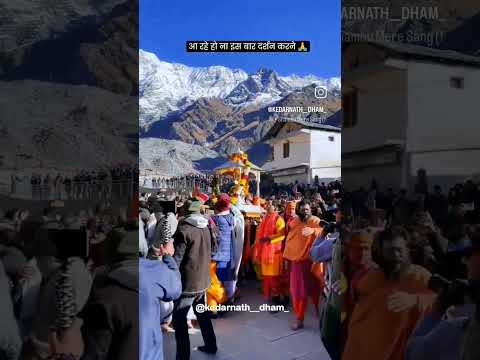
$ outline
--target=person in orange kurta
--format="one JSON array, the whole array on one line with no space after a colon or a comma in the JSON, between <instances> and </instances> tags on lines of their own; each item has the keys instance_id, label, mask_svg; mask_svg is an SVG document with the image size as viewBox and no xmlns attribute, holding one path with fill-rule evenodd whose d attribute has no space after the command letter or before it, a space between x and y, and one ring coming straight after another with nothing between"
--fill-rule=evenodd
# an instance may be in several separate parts
<instances>
[{"instance_id":1,"label":"person in orange kurta","mask_svg":"<svg viewBox=\"0 0 480 360\"><path fill-rule=\"evenodd\" d=\"M290 302L289 296L290 296L289 272L288 265L288 261L283 258L281 274L279 280L279 287L278 292L281 298L283 298L283 305L288 306ZM285 211L281 215L285 222L285 239L288 235L291 222L297 217L295 210L296 208L296 201L289 201L286 205ZM282 255L285 248L285 241L282 241Z\"/></svg>"},{"instance_id":2,"label":"person in orange kurta","mask_svg":"<svg viewBox=\"0 0 480 360\"><path fill-rule=\"evenodd\" d=\"M321 231L320 222L319 218L311 215L311 209L310 205L307 201L303 200L297 203L296 211L298 218L293 219L289 225L289 231L286 240L283 257L289 261L290 275L290 291L296 320L292 324L292 329L297 330L303 327L304 318L309 298L311 299L315 307L315 311L318 315L318 308L320 293L320 285L312 273L312 262L309 256L310 249L314 240L317 238Z\"/></svg>"},{"instance_id":3,"label":"person in orange kurta","mask_svg":"<svg viewBox=\"0 0 480 360\"><path fill-rule=\"evenodd\" d=\"M357 299L349 323L348 333L344 350L341 360L401 360L405 359L406 344L419 319L429 310L436 296L428 289L428 282L431 276L427 270L421 267L410 263L407 246L408 235L403 228L394 228L382 231L378 237L379 257L378 261L379 269L372 269L361 278L356 286Z\"/></svg>"},{"instance_id":4,"label":"person in orange kurta","mask_svg":"<svg viewBox=\"0 0 480 360\"><path fill-rule=\"evenodd\" d=\"M286 226L286 235L288 234L289 226L290 222L297 218L296 211L296 206L297 202L295 201L288 201L286 205L285 210L282 214L282 216L285 222Z\"/></svg>"},{"instance_id":5,"label":"person in orange kurta","mask_svg":"<svg viewBox=\"0 0 480 360\"><path fill-rule=\"evenodd\" d=\"M256 247L257 260L260 264L261 273L263 282L263 292L265 300L272 302L274 298L276 298L282 294L279 293L280 279L282 272L283 263L282 250L282 244L285 238L285 222L281 216L276 212L275 207L271 201L269 201L266 208L267 212L265 216L262 220L257 230L255 247Z\"/></svg>"}]
</instances>

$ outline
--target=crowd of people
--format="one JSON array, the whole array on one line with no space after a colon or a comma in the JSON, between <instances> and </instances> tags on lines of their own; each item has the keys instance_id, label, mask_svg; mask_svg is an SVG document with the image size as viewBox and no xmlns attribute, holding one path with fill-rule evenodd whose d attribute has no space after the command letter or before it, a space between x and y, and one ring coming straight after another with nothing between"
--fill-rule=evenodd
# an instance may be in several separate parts
<instances>
[{"instance_id":1,"label":"crowd of people","mask_svg":"<svg viewBox=\"0 0 480 360\"><path fill-rule=\"evenodd\" d=\"M381 189L374 180L369 190L363 188L343 194L345 217L341 235L344 258L335 265L341 270L336 289L344 299L341 309L341 326L333 330L344 341L336 343L341 359L401 359L416 360L439 359L480 359L479 335L480 271L480 192L477 184L471 181L455 185L445 193L439 184L429 188L428 182L420 178L412 192L402 189L396 192L392 189Z\"/></svg>"},{"instance_id":2,"label":"crowd of people","mask_svg":"<svg viewBox=\"0 0 480 360\"><path fill-rule=\"evenodd\" d=\"M171 190L192 189L197 186L204 191L208 191L208 189L211 185L213 181L214 175L200 174L188 174L183 176L168 177L150 176L146 176L142 177L141 183L143 187L154 189L167 189Z\"/></svg>"},{"instance_id":3,"label":"crowd of people","mask_svg":"<svg viewBox=\"0 0 480 360\"><path fill-rule=\"evenodd\" d=\"M284 197L293 197L298 193L307 198L311 198L315 194L319 194L326 199L331 192L340 192L342 188L341 180L334 180L327 183L319 180L317 176L310 184L301 183L297 180L287 184L265 182L261 184L261 193L268 197L274 196L277 197L281 196Z\"/></svg>"},{"instance_id":4,"label":"crowd of people","mask_svg":"<svg viewBox=\"0 0 480 360\"><path fill-rule=\"evenodd\" d=\"M61 201L53 201L40 213L24 209L10 209L0 212L0 275L1 297L0 358L9 360L26 359L134 359L138 357L138 294L138 205L113 208L100 204L90 209L72 210Z\"/></svg>"},{"instance_id":5,"label":"crowd of people","mask_svg":"<svg viewBox=\"0 0 480 360\"><path fill-rule=\"evenodd\" d=\"M317 317L321 340L332 359L426 360L431 359L479 359L480 247L480 190L472 180L456 185L444 193L440 186L429 187L420 182L410 194L405 190L382 189L375 181L368 190L346 191L339 180L331 183L293 184L291 190L278 189L262 199L249 195L244 201L261 209L259 216L246 215L239 210L236 198L225 193L208 196L197 185L193 191L174 191L139 195L130 208L112 208L101 203L93 209L69 211L61 201L52 201L42 214L34 214L25 209L11 209L0 214L0 285L6 297L2 297L2 326L0 332L0 359L131 359L163 359L163 334L175 332L177 360L190 359L190 334L198 325L204 341L197 351L214 354L218 351L215 329L215 317L229 316L221 311L197 311L197 305L238 304L242 286L259 283L265 303L292 309L291 329L295 331L304 328L309 304L313 304L313 316ZM69 247L60 244L68 237ZM272 306L272 314L280 310Z\"/></svg>"},{"instance_id":6,"label":"crowd of people","mask_svg":"<svg viewBox=\"0 0 480 360\"><path fill-rule=\"evenodd\" d=\"M122 198L138 188L138 169L127 166L120 166L109 169L88 170L84 169L76 172L63 173L59 172L53 173L32 173L30 177L26 174L21 176L14 173L11 176L11 181L10 196L14 197L18 196L35 200L103 200L115 198Z\"/></svg>"},{"instance_id":7,"label":"crowd of people","mask_svg":"<svg viewBox=\"0 0 480 360\"><path fill-rule=\"evenodd\" d=\"M309 302L313 303L314 315L318 317L321 340L332 359L426 359L479 359L478 316L480 268L479 188L471 181L456 185L444 194L440 186L427 187L419 183L411 194L402 189L396 192L389 188L383 192L375 181L369 190L345 191L340 181L304 186L295 183L293 189L281 189L269 195L262 204L262 217L253 222L255 235L247 240L247 225L244 229L244 244L239 246L235 237L235 214L228 208L229 197L224 193L214 202L204 195L188 199L179 214L170 214L170 219L176 219L168 231L170 235L155 246L156 231L152 232L155 215L148 212L151 205L144 203L143 219L146 238L145 249L160 248L160 253L173 255L179 270L179 280L182 286L196 278L200 285L182 293L180 299L170 298L170 305L162 308L172 311L172 319L164 312L164 327L176 332L177 359L189 359L188 329L196 315L193 305L206 300L207 304L236 303L237 280L248 273L245 269L252 268L256 280L261 281L265 302L292 307L294 317L290 328L297 330L303 328ZM206 343L200 350L210 353L217 352L212 320L216 314L202 315L199 323ZM192 243L211 243L202 252L188 253ZM239 247L241 253L240 272L237 267ZM191 273L191 269L202 269L202 275ZM248 203L255 199L247 198Z\"/></svg>"},{"instance_id":8,"label":"crowd of people","mask_svg":"<svg viewBox=\"0 0 480 360\"><path fill-rule=\"evenodd\" d=\"M281 310L275 305L282 305L284 309L293 308L294 317L290 326L292 330L303 329L309 300L313 303L314 314L320 318L320 304L327 295L326 284L331 285L333 272L331 266L322 266L331 260L323 248L327 241L333 248L340 220L341 182L325 185L317 184L323 195L312 187L299 186L290 194L278 196L272 195L263 200L250 196L245 199L247 204L258 204L261 209L260 216L252 221L238 210L233 197L225 193L211 197L200 191L198 187L185 198L173 192L167 196L160 192L156 194L141 194L140 201L141 242L140 246L146 262L159 260L170 270L162 275L165 279L160 279L164 293L156 309L151 305L140 317L153 328L145 331L159 332L159 321L164 332L175 332L177 360L190 359L189 329L194 328L195 320L201 330L205 344L197 350L212 354L218 352L213 319L225 315L212 309L219 304L236 304L241 287L238 280L252 277L261 284L264 301L270 305L272 314ZM197 312L197 304L210 305L209 312ZM153 351L154 344L145 344L143 351ZM322 263L313 259L320 248ZM151 318L159 311L161 315L152 323Z\"/></svg>"}]
</instances>

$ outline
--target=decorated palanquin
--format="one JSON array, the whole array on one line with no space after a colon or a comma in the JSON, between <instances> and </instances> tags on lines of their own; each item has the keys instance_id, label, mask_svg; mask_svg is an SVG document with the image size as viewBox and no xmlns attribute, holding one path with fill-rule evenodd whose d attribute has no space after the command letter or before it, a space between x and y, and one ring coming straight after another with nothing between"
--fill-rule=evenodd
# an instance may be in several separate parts
<instances>
[{"instance_id":1,"label":"decorated palanquin","mask_svg":"<svg viewBox=\"0 0 480 360\"><path fill-rule=\"evenodd\" d=\"M244 223L243 228L242 239L237 239L236 243L242 247L238 249L238 253L242 253L240 268L247 266L250 262L251 254L251 247L255 240L256 226L260 221L262 213L261 200L259 196L259 190L260 174L262 169L250 162L246 153L239 151L230 156L228 161L215 169L216 176L213 182L212 187L211 201L213 205L221 194L220 183L220 179L224 177L228 178L234 183L228 191L233 206L240 219ZM217 277L214 265L212 264L211 272L212 278L211 286L207 292L207 301L209 305L221 304L227 301L223 287ZM256 193L252 194L250 187L249 181L253 176L256 181Z\"/></svg>"},{"instance_id":2,"label":"decorated palanquin","mask_svg":"<svg viewBox=\"0 0 480 360\"><path fill-rule=\"evenodd\" d=\"M262 210L261 204L262 200L259 195L259 186L261 169L257 166L250 162L246 153L240 151L231 155L228 162L217 168L216 173L220 176L227 176L233 178L234 184L230 189L229 193L232 203L237 206L242 213L245 219L244 248L242 260L242 264L248 263L250 259L250 248L254 241L256 224L260 221ZM256 194L254 195L250 192L249 180L251 176L255 177L257 184Z\"/></svg>"},{"instance_id":3,"label":"decorated palanquin","mask_svg":"<svg viewBox=\"0 0 480 360\"><path fill-rule=\"evenodd\" d=\"M244 246L244 250L242 260L242 264L247 263L250 259L250 245L253 244L256 224L260 221L262 210L261 204L262 200L259 193L260 175L262 169L249 161L248 156L245 152L239 151L230 156L227 162L215 169L217 175L231 178L234 184L229 190L229 194L232 202L242 213L245 219ZM254 195L251 191L249 181L253 176L256 179L257 187ZM216 185L219 192L218 183Z\"/></svg>"},{"instance_id":4,"label":"decorated palanquin","mask_svg":"<svg viewBox=\"0 0 480 360\"><path fill-rule=\"evenodd\" d=\"M215 169L217 175L230 177L233 180L234 184L229 190L229 194L231 198L232 204L236 205L239 204L246 205L246 199L250 198L251 196L249 185L249 180L252 175L259 185L260 180L260 173L261 169L249 161L246 153L239 151L239 152L232 154L227 162ZM249 208L244 212L256 213L259 209ZM259 187L257 184L257 195L258 197Z\"/></svg>"}]
</instances>

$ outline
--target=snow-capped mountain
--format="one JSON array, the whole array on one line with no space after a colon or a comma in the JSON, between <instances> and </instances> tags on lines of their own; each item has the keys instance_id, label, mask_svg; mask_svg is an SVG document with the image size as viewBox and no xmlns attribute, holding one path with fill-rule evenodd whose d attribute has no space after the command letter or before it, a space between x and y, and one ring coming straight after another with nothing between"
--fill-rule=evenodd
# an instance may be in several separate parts
<instances>
[{"instance_id":1,"label":"snow-capped mountain","mask_svg":"<svg viewBox=\"0 0 480 360\"><path fill-rule=\"evenodd\" d=\"M293 88L286 82L279 77L276 72L261 67L257 72L248 76L248 78L234 88L229 95L225 98L225 102L232 105L237 105L246 106L253 103L260 104L264 104L278 100L282 97L293 91Z\"/></svg>"},{"instance_id":2,"label":"snow-capped mountain","mask_svg":"<svg viewBox=\"0 0 480 360\"><path fill-rule=\"evenodd\" d=\"M231 105L244 107L252 105L257 105L264 106L275 102L294 91L303 89L308 86L314 84L325 86L328 90L338 92L341 87L341 81L339 77L335 77L323 79L313 75L309 75L302 77L297 75L283 76L279 76L275 71L263 68L260 68L256 73L249 75L247 79L235 87L229 95L225 98L225 102Z\"/></svg>"},{"instance_id":3,"label":"snow-capped mountain","mask_svg":"<svg viewBox=\"0 0 480 360\"><path fill-rule=\"evenodd\" d=\"M166 175L177 175L212 168L228 154L239 148L256 154L260 166L268 157L269 147L261 142L262 138L275 121L274 115L267 110L267 106L323 106L329 116L340 108L340 78L323 79L312 75L303 77L295 75L282 76L270 69L262 68L251 74L241 70L218 66L195 68L180 64L174 64L159 60L155 54L140 50L140 72L139 81L141 138L140 139L140 167L160 172ZM314 96L315 84L326 86L331 92L327 99L319 99Z\"/></svg>"},{"instance_id":4,"label":"snow-capped mountain","mask_svg":"<svg viewBox=\"0 0 480 360\"><path fill-rule=\"evenodd\" d=\"M139 57L140 63L139 85L140 91L140 128L147 129L154 123L161 120L170 114L184 110L200 98L218 98L223 100L229 105L242 108L252 105L263 106L279 100L293 91L298 90L312 84L326 85L330 89L340 89L340 79L336 77L327 79L323 79L312 75L301 77L296 75L280 76L273 70L261 68L255 73L251 74L239 69L232 69L222 66L215 66L200 68L191 67L181 64L174 64L159 60L155 54L140 49Z\"/></svg>"},{"instance_id":5,"label":"snow-capped mountain","mask_svg":"<svg viewBox=\"0 0 480 360\"><path fill-rule=\"evenodd\" d=\"M309 75L302 77L295 75L280 77L280 79L287 83L291 88L296 89L301 89L312 84L315 84L325 86L330 90L340 90L341 86L341 81L340 77L334 77L326 79L323 79L313 75Z\"/></svg>"},{"instance_id":6,"label":"snow-capped mountain","mask_svg":"<svg viewBox=\"0 0 480 360\"><path fill-rule=\"evenodd\" d=\"M208 97L224 98L240 83L248 77L247 73L241 70L228 68L221 66L214 66L203 68L197 68L160 61L155 54L140 50L140 71L139 75L140 87L140 127L147 127L153 122L159 120L171 112L185 109L189 105L199 98Z\"/></svg>"}]
</instances>

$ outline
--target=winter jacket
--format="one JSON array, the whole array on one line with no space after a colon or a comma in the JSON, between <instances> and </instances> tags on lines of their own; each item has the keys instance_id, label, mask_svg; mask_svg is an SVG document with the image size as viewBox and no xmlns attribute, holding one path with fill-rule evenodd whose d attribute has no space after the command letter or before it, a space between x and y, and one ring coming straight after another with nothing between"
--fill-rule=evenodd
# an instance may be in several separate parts
<instances>
[{"instance_id":1,"label":"winter jacket","mask_svg":"<svg viewBox=\"0 0 480 360\"><path fill-rule=\"evenodd\" d=\"M340 343L338 340L340 337L341 313L341 296L335 292L331 290L332 284L341 279L341 244L338 233L330 233L325 238L321 237L317 238L311 248L310 255L313 261L327 263L325 295L326 299L323 309L323 313L319 324L322 341L327 351L332 359L338 359L340 355Z\"/></svg>"},{"instance_id":2,"label":"winter jacket","mask_svg":"<svg viewBox=\"0 0 480 360\"><path fill-rule=\"evenodd\" d=\"M181 221L174 236L174 243L175 251L174 258L180 270L183 287L183 294L188 295L192 295L201 293L207 290L210 285L211 240L211 234L208 225L208 220L200 214L192 214Z\"/></svg>"},{"instance_id":3,"label":"winter jacket","mask_svg":"<svg viewBox=\"0 0 480 360\"><path fill-rule=\"evenodd\" d=\"M332 264L333 250L335 242L338 237L338 233L334 233L329 235L326 237L318 237L314 242L310 251L310 255L311 259L315 262L321 262L326 264L325 281L326 286L324 290L327 296L331 288L332 283L331 279L332 271Z\"/></svg>"},{"instance_id":4,"label":"winter jacket","mask_svg":"<svg viewBox=\"0 0 480 360\"><path fill-rule=\"evenodd\" d=\"M220 262L228 262L234 259L234 246L233 239L234 217L231 213L226 215L216 215L212 218L214 220L218 230L218 247L216 252L213 257L213 260Z\"/></svg>"},{"instance_id":5,"label":"winter jacket","mask_svg":"<svg viewBox=\"0 0 480 360\"><path fill-rule=\"evenodd\" d=\"M82 329L85 342L85 350L82 360L128 360L138 358L139 351L139 261L138 258L118 263L111 267L106 273L97 275L92 289L91 296L82 314L84 325Z\"/></svg>"},{"instance_id":6,"label":"winter jacket","mask_svg":"<svg viewBox=\"0 0 480 360\"><path fill-rule=\"evenodd\" d=\"M177 265L171 256L164 256L162 261L154 260L140 259L139 267L140 271L139 278L139 314L140 320L139 347L140 351L139 360L163 360L162 333L159 322L169 315L162 313L162 308L159 301L172 301L176 299L180 296L182 289L180 274Z\"/></svg>"}]
</instances>

